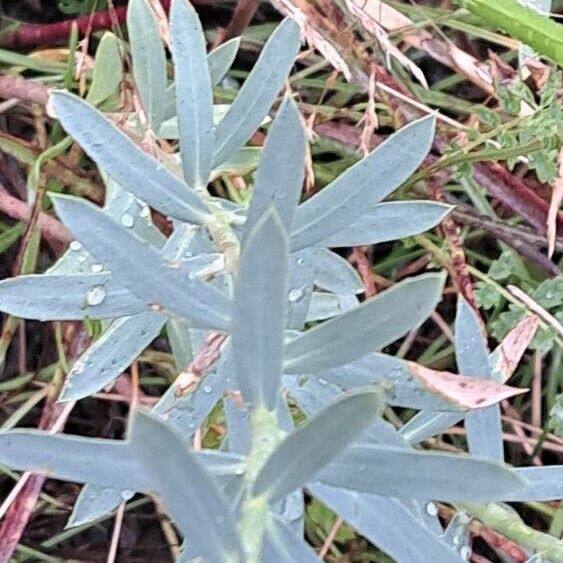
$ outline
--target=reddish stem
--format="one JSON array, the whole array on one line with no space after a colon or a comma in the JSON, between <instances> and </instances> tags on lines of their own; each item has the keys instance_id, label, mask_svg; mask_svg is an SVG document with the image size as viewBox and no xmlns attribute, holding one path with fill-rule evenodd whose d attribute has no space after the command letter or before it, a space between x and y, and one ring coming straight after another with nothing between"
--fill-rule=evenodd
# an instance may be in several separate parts
<instances>
[{"instance_id":1,"label":"reddish stem","mask_svg":"<svg viewBox=\"0 0 563 563\"><path fill-rule=\"evenodd\" d=\"M85 15L72 19L49 24L23 24L15 31L7 34L0 38L0 43L3 47L12 48L20 48L63 42L68 40L73 24L77 25L80 35L84 35L90 28L92 32L102 30L111 29L115 17L122 26L126 20L127 6L118 6L112 11L108 10L97 12L92 15ZM168 11L170 6L170 0L160 0L163 7ZM193 4L201 3L201 0L191 0Z\"/></svg>"}]
</instances>

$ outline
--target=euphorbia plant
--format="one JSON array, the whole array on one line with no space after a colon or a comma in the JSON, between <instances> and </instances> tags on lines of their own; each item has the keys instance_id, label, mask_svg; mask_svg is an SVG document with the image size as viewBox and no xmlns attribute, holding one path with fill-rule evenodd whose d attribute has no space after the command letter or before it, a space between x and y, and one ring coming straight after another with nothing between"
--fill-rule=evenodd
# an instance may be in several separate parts
<instances>
[{"instance_id":1,"label":"euphorbia plant","mask_svg":"<svg viewBox=\"0 0 563 563\"><path fill-rule=\"evenodd\" d=\"M503 464L498 401L519 391L505 386L472 310L460 299L456 328L458 363L463 376L429 370L418 365L376 352L420 326L440 301L445 275L432 271L406 280L360 304L362 285L354 269L330 249L375 243L418 233L437 224L450 207L425 201L380 203L415 171L430 149L435 123L432 116L409 124L311 198L300 204L306 149L305 130L295 101L287 94L276 113L254 178L252 199L247 207L211 195L209 181L249 157L244 145L264 119L282 87L299 48L299 32L293 21L283 21L264 47L259 60L228 109L214 105L212 89L231 65L239 42L232 42L207 55L203 33L195 12L185 0L174 0L171 13L175 86L167 85L164 51L147 3L137 0L130 3L134 71L147 120L154 133L179 138L182 178L174 160L156 159L88 103L67 92L53 93L53 108L63 126L105 173L109 192L104 209L72 196L51 195L57 214L78 240L43 276L23 276L0 283L0 308L18 316L54 320L101 319L105 330L70 371L60 401L80 400L112 383L165 328L180 375L151 412L135 412L127 440L105 440L21 430L0 433L0 462L15 469L46 470L53 477L84 483L70 525L88 522L111 510L137 491L158 495L184 539L181 561L236 562L319 561L303 538L303 490L307 490L398 561L459 561L467 556L467 521L459 516L481 502L557 498L561 468L515 469ZM423 450L415 445L465 418L471 455ZM226 433L220 450L191 450L192 437L218 403L226 418ZM399 431L382 417L384 403L421 411ZM455 529L442 530L434 500L460 505ZM218 356L203 377L192 372L192 365L213 344ZM168 239L153 225L149 207L170 217L174 227ZM308 420L295 428L289 408L290 400ZM133 35L138 29L153 31L151 40ZM133 116L128 128L139 132ZM556 540L547 546L560 553Z\"/></svg>"}]
</instances>

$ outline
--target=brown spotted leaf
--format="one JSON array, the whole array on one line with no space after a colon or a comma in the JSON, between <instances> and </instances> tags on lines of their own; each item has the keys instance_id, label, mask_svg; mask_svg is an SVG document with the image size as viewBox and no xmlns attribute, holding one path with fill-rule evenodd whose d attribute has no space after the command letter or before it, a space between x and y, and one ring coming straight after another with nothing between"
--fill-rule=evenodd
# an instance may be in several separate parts
<instances>
[{"instance_id":1,"label":"brown spotted leaf","mask_svg":"<svg viewBox=\"0 0 563 563\"><path fill-rule=\"evenodd\" d=\"M433 370L412 362L408 362L408 366L411 373L424 387L434 394L458 405L461 410L470 410L490 406L515 395L523 393L528 389L520 389L508 386L489 380L465 377L449 372Z\"/></svg>"}]
</instances>

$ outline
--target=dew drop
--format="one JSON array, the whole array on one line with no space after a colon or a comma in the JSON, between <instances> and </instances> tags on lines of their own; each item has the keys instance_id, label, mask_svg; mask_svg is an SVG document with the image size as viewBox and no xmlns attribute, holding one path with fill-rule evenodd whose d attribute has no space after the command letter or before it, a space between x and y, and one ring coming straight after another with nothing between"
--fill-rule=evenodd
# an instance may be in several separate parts
<instances>
[{"instance_id":1,"label":"dew drop","mask_svg":"<svg viewBox=\"0 0 563 563\"><path fill-rule=\"evenodd\" d=\"M298 258L297 260L297 264L299 265L303 265L304 263L304 258Z\"/></svg>"},{"instance_id":2,"label":"dew drop","mask_svg":"<svg viewBox=\"0 0 563 563\"><path fill-rule=\"evenodd\" d=\"M140 217L147 218L145 217L149 217L150 213L150 210L148 206L143 206L145 207L142 207L139 213Z\"/></svg>"},{"instance_id":3,"label":"dew drop","mask_svg":"<svg viewBox=\"0 0 563 563\"><path fill-rule=\"evenodd\" d=\"M123 500L130 500L134 495L135 494L134 491L130 490L124 490L122 491L121 491L120 495Z\"/></svg>"},{"instance_id":4,"label":"dew drop","mask_svg":"<svg viewBox=\"0 0 563 563\"><path fill-rule=\"evenodd\" d=\"M328 384L327 380L323 379L324 378L319 378L318 381L319 384L323 386L326 386Z\"/></svg>"},{"instance_id":5,"label":"dew drop","mask_svg":"<svg viewBox=\"0 0 563 563\"><path fill-rule=\"evenodd\" d=\"M86 300L87 304L91 306L95 306L101 304L105 298L106 294L105 289L101 286L96 286L90 289L89 289L86 295Z\"/></svg>"},{"instance_id":6,"label":"dew drop","mask_svg":"<svg viewBox=\"0 0 563 563\"><path fill-rule=\"evenodd\" d=\"M433 516L437 516L438 514L438 509L437 505L433 502L428 502L425 508L428 515Z\"/></svg>"},{"instance_id":7,"label":"dew drop","mask_svg":"<svg viewBox=\"0 0 563 563\"><path fill-rule=\"evenodd\" d=\"M78 256L78 261L79 263L83 263L86 262L86 258L87 259L85 255L83 253L82 255Z\"/></svg>"},{"instance_id":8,"label":"dew drop","mask_svg":"<svg viewBox=\"0 0 563 563\"><path fill-rule=\"evenodd\" d=\"M70 249L73 251L78 251L82 249L82 246L80 242L75 240L73 241L72 241L70 245Z\"/></svg>"},{"instance_id":9,"label":"dew drop","mask_svg":"<svg viewBox=\"0 0 563 563\"><path fill-rule=\"evenodd\" d=\"M129 228L133 227L134 223L134 219L132 215L125 213L121 218L121 222L124 227Z\"/></svg>"},{"instance_id":10,"label":"dew drop","mask_svg":"<svg viewBox=\"0 0 563 563\"><path fill-rule=\"evenodd\" d=\"M358 468L359 473L360 472L364 472L366 470L366 466L365 464L361 464Z\"/></svg>"},{"instance_id":11,"label":"dew drop","mask_svg":"<svg viewBox=\"0 0 563 563\"><path fill-rule=\"evenodd\" d=\"M469 560L471 556L471 548L467 545L465 545L460 548L460 554L461 558L465 560Z\"/></svg>"},{"instance_id":12,"label":"dew drop","mask_svg":"<svg viewBox=\"0 0 563 563\"><path fill-rule=\"evenodd\" d=\"M295 288L290 290L288 294L288 298L291 303L296 303L302 300L305 294L303 288Z\"/></svg>"},{"instance_id":13,"label":"dew drop","mask_svg":"<svg viewBox=\"0 0 563 563\"><path fill-rule=\"evenodd\" d=\"M212 387L208 385L204 385L203 388L202 387L204 393L209 394L213 391Z\"/></svg>"},{"instance_id":14,"label":"dew drop","mask_svg":"<svg viewBox=\"0 0 563 563\"><path fill-rule=\"evenodd\" d=\"M93 264L91 267L91 271L94 273L99 273L103 271L103 265L101 264Z\"/></svg>"},{"instance_id":15,"label":"dew drop","mask_svg":"<svg viewBox=\"0 0 563 563\"><path fill-rule=\"evenodd\" d=\"M235 471L235 475L237 475L239 476L244 474L244 469L242 468L237 468Z\"/></svg>"}]
</instances>

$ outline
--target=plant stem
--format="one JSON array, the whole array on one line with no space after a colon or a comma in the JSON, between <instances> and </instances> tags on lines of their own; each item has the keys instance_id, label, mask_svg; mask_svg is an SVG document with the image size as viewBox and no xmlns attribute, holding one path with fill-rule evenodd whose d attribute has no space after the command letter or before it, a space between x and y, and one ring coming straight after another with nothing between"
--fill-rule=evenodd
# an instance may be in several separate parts
<instances>
[{"instance_id":1,"label":"plant stem","mask_svg":"<svg viewBox=\"0 0 563 563\"><path fill-rule=\"evenodd\" d=\"M517 514L498 504L493 503L482 505L467 503L457 505L466 511L485 525L499 532L518 544L539 553L543 557L553 563L563 563L563 542L552 536L535 530L526 525Z\"/></svg>"},{"instance_id":2,"label":"plant stem","mask_svg":"<svg viewBox=\"0 0 563 563\"><path fill-rule=\"evenodd\" d=\"M244 480L245 486L245 497L242 507L242 519L240 525L240 531L243 544L246 554L246 563L260 563L262 552L262 544L268 516L268 506L266 498L253 496L252 487L259 472L281 439L281 435L275 413L259 405L253 411L251 416L252 438L251 448L248 456Z\"/></svg>"}]
</instances>

